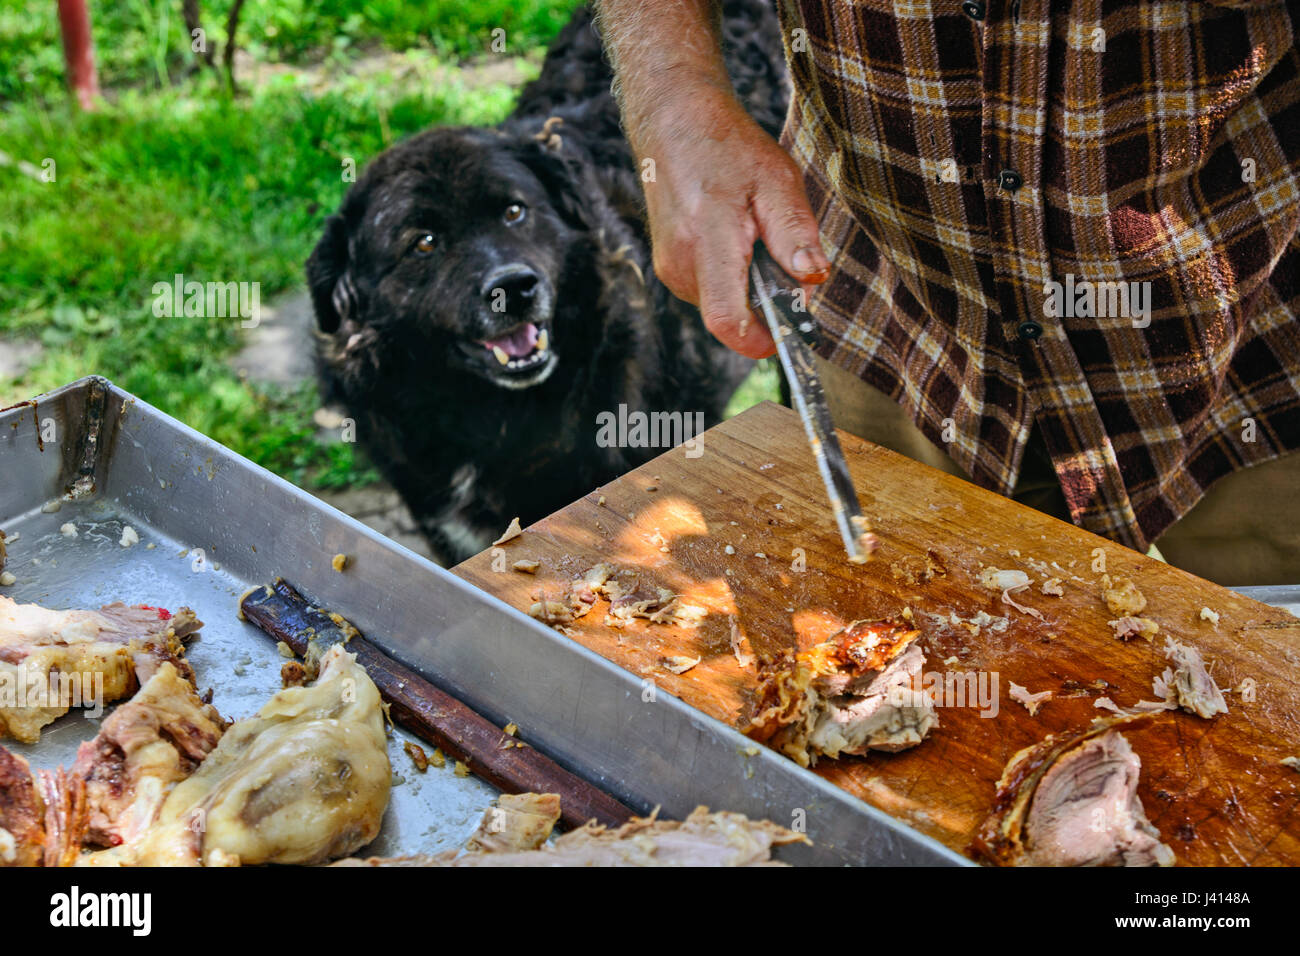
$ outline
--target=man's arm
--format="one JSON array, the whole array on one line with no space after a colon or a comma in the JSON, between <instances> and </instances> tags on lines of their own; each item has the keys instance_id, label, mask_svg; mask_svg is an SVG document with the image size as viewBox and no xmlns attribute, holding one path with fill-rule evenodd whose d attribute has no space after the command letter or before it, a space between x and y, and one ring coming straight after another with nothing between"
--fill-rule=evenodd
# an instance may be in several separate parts
<instances>
[{"instance_id":1,"label":"man's arm","mask_svg":"<svg viewBox=\"0 0 1300 956\"><path fill-rule=\"evenodd\" d=\"M772 353L772 343L761 323L752 320L747 304L747 269L754 242L761 237L778 262L795 278L812 283L824 281L829 271L797 167L780 146L749 116L734 95L721 52L717 0L602 0L597 5L599 26L616 74L616 88L628 138L639 161L653 160L652 178L643 175L656 274L675 295L698 305L707 327L723 342L740 353L758 358Z\"/></svg>"}]
</instances>

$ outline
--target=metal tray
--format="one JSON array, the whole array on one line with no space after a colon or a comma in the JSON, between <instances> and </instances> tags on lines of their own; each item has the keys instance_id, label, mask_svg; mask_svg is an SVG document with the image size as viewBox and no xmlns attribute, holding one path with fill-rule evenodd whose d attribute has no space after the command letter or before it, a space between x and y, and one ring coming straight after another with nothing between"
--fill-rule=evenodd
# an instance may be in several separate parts
<instances>
[{"instance_id":1,"label":"metal tray","mask_svg":"<svg viewBox=\"0 0 1300 956\"><path fill-rule=\"evenodd\" d=\"M782 847L777 857L798 864L963 865L964 858L660 690L646 701L641 680L108 383L94 376L0 412L0 528L19 537L10 549L8 568L18 580L2 594L55 607L94 607L114 601L194 609L206 624L189 653L201 686L215 688L214 703L225 717L249 717L279 686L280 657L268 637L236 617L238 595L280 574L313 599L349 617L375 644L499 724L517 723L520 738L641 812L658 805L666 817L681 818L700 803L806 829L814 845ZM431 852L461 845L497 792L480 779L456 777L451 768L418 774L402 750L405 732L398 730L389 746L397 783L380 835L363 854ZM4 742L40 768L70 762L79 742L94 735L94 722L74 711L47 728L39 744L29 747ZM136 529L141 543L125 549L118 544L125 523ZM341 552L350 556L346 572L333 571L330 560ZM77 525L78 537L65 539L58 530L66 521Z\"/></svg>"}]
</instances>

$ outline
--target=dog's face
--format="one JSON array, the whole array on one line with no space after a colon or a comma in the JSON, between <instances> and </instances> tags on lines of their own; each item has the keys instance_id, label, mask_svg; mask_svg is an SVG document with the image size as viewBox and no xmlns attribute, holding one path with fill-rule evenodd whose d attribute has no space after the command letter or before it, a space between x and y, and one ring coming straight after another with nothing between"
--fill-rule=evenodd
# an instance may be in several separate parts
<instances>
[{"instance_id":1,"label":"dog's face","mask_svg":"<svg viewBox=\"0 0 1300 956\"><path fill-rule=\"evenodd\" d=\"M382 154L351 190L339 215L333 216L308 264L308 277L321 330L333 334L344 359L379 339L414 352L436 367L451 366L507 390L540 385L555 369L565 342L557 317L568 253L584 226L579 212L574 169L539 141L512 137L492 129L446 128L425 133Z\"/></svg>"}]
</instances>

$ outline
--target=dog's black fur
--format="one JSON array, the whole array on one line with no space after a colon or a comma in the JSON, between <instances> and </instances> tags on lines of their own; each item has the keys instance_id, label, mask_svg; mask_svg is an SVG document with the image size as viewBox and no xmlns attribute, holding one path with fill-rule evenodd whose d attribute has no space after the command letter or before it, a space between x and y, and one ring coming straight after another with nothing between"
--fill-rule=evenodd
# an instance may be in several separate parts
<instances>
[{"instance_id":1,"label":"dog's black fur","mask_svg":"<svg viewBox=\"0 0 1300 956\"><path fill-rule=\"evenodd\" d=\"M700 412L712 426L752 363L724 348L706 331L696 310L672 296L654 277L635 160L620 129L610 76L588 9L581 8L552 44L538 79L525 87L513 116L495 128L437 128L418 135L377 156L350 191L306 264L319 330L322 383L327 398L345 406L368 453L406 501L439 560L454 564L487 546L515 515L527 525L663 450L597 446L596 414L626 405L629 410ZM788 101L788 83L775 14L765 0L726 0L724 22L728 65L741 100L769 133L778 133ZM518 371L504 369L485 342L493 340L525 355ZM529 344L544 328L550 343L545 350Z\"/></svg>"}]
</instances>

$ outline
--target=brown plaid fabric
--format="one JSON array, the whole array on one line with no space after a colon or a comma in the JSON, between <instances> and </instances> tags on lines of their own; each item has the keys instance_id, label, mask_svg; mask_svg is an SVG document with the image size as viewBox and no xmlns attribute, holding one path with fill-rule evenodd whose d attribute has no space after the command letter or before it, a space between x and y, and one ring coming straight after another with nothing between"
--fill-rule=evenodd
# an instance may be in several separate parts
<instances>
[{"instance_id":1,"label":"brown plaid fabric","mask_svg":"<svg viewBox=\"0 0 1300 956\"><path fill-rule=\"evenodd\" d=\"M827 333L824 355L892 396L979 484L1005 494L1014 488L1032 426L1040 427L1076 523L1141 550L1190 509L1217 478L1300 447L1300 58L1292 34L1300 3L951 0L778 0L796 92L783 140L801 167L835 269L809 305ZM1146 294L1150 324L1139 313Z\"/></svg>"}]
</instances>

